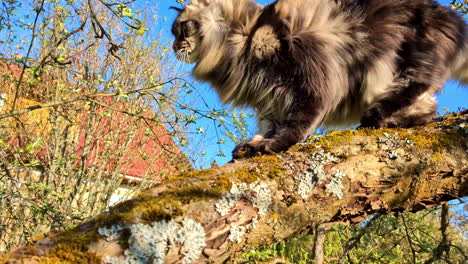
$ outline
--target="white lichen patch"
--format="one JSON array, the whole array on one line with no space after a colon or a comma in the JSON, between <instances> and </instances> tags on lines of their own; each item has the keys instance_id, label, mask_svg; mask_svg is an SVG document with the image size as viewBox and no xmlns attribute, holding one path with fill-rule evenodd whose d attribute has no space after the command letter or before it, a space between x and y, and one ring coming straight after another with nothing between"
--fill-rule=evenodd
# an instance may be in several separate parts
<instances>
[{"instance_id":1,"label":"white lichen patch","mask_svg":"<svg viewBox=\"0 0 468 264\"><path fill-rule=\"evenodd\" d=\"M326 175L323 169L323 165L319 163L315 163L310 166L308 170L301 174L297 175L293 178L298 182L298 193L301 197L304 200L308 198L314 189L316 185L320 182L325 178L326 178Z\"/></svg>"},{"instance_id":2,"label":"white lichen patch","mask_svg":"<svg viewBox=\"0 0 468 264\"><path fill-rule=\"evenodd\" d=\"M342 199L343 197L343 183L342 185L343 178L345 175L345 173L341 170L336 170L335 174L330 178L330 184L329 182L326 186L326 191L331 194L336 196L338 199Z\"/></svg>"},{"instance_id":3,"label":"white lichen patch","mask_svg":"<svg viewBox=\"0 0 468 264\"><path fill-rule=\"evenodd\" d=\"M250 192L248 192L248 194L247 199L251 201L254 207L258 209L259 211L259 215L263 217L266 213L272 201L272 196L271 191L268 185L264 183L260 182L255 182L257 183L250 184Z\"/></svg>"},{"instance_id":4,"label":"white lichen patch","mask_svg":"<svg viewBox=\"0 0 468 264\"><path fill-rule=\"evenodd\" d=\"M215 205L216 211L222 216L226 216L229 212L235 205L240 199L244 193L246 193L248 189L248 187L246 183L242 183L238 184L232 184L232 186L229 192L222 197Z\"/></svg>"},{"instance_id":5,"label":"white lichen patch","mask_svg":"<svg viewBox=\"0 0 468 264\"><path fill-rule=\"evenodd\" d=\"M272 202L272 194L268 184L259 181L250 184L242 183L233 183L229 192L224 195L215 205L216 211L222 216L226 216L236 205L241 199L249 201L252 205L252 206L258 210L258 215L254 216L249 224L244 226L240 226L234 223L230 224L229 236L229 240L236 243L240 242L245 233L250 229L255 227L255 226L258 221L258 217L264 216Z\"/></svg>"},{"instance_id":6,"label":"white lichen patch","mask_svg":"<svg viewBox=\"0 0 468 264\"><path fill-rule=\"evenodd\" d=\"M271 191L268 185L262 182L258 181L250 184L242 183L236 183L232 184L231 190L220 199L215 205L216 211L222 216L227 215L230 211L238 202L242 198L250 201L255 208L259 210L258 211L260 216L266 215L265 214L272 201L272 196Z\"/></svg>"},{"instance_id":7,"label":"white lichen patch","mask_svg":"<svg viewBox=\"0 0 468 264\"><path fill-rule=\"evenodd\" d=\"M124 256L120 257L108 257L104 258L105 263L116 264L137 264L150 263L164 263L166 253L170 247L179 246L181 247L180 251L182 256L181 263L186 264L195 262L199 257L205 245L205 232L202 225L190 219L186 219L180 224L172 220L168 221L161 221L155 222L150 225L142 224L137 224L126 227L113 226L110 228L101 228L97 231L108 239L114 239L120 237L119 232L125 229L130 230L130 236L128 240L129 248L124 252Z\"/></svg>"},{"instance_id":8,"label":"white lichen patch","mask_svg":"<svg viewBox=\"0 0 468 264\"><path fill-rule=\"evenodd\" d=\"M241 242L242 238L246 231L247 227L243 226L239 226L235 224L231 224L230 228L230 232L229 239L230 240L236 243L237 243Z\"/></svg>"},{"instance_id":9,"label":"white lichen patch","mask_svg":"<svg viewBox=\"0 0 468 264\"><path fill-rule=\"evenodd\" d=\"M205 241L205 231L202 225L198 223L191 219L185 219L182 224L182 227L177 231L176 241L182 245L181 252L183 256L182 263L187 264L195 262L198 258L206 244Z\"/></svg>"},{"instance_id":10,"label":"white lichen patch","mask_svg":"<svg viewBox=\"0 0 468 264\"><path fill-rule=\"evenodd\" d=\"M404 138L406 139L402 139L397 135L399 134L387 133L383 133L384 137L379 137L377 142L380 146L380 147L383 151L387 152L387 157L392 160L394 160L400 158L399 152L395 149L405 146L405 145L410 147L414 146L414 141L410 139Z\"/></svg>"},{"instance_id":11,"label":"white lichen patch","mask_svg":"<svg viewBox=\"0 0 468 264\"><path fill-rule=\"evenodd\" d=\"M105 237L107 241L115 241L119 239L120 235L120 231L121 231L126 228L120 226L114 225L109 228L105 227L98 228L97 232L102 236L104 236Z\"/></svg>"},{"instance_id":12,"label":"white lichen patch","mask_svg":"<svg viewBox=\"0 0 468 264\"><path fill-rule=\"evenodd\" d=\"M326 186L327 192L334 195L340 199L341 199L343 195L342 188L343 190L342 179L345 174L342 170L338 170L333 174L327 173L324 168L324 164L337 162L339 159L332 154L322 149L310 156L307 162L309 168L305 172L295 175L294 178L297 183L297 191L301 198L305 200L309 198L316 186L326 181L330 181Z\"/></svg>"},{"instance_id":13,"label":"white lichen patch","mask_svg":"<svg viewBox=\"0 0 468 264\"><path fill-rule=\"evenodd\" d=\"M463 132L464 134L468 134L468 118L463 117L458 120L457 121L454 127L456 131L457 130Z\"/></svg>"}]
</instances>

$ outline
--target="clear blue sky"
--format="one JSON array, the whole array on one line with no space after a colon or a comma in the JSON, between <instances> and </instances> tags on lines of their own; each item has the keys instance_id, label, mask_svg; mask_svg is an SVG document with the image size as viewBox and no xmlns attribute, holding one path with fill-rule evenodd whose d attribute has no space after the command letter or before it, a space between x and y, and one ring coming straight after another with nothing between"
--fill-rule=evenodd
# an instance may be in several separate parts
<instances>
[{"instance_id":1,"label":"clear blue sky","mask_svg":"<svg viewBox=\"0 0 468 264\"><path fill-rule=\"evenodd\" d=\"M439 107L438 109L439 113L445 113L445 110L455 111L468 108L468 89L465 87L461 87L457 82L450 81L442 90L442 92L438 95ZM222 148L226 155L226 157L219 157L213 154L218 151L218 146L216 143L216 137L213 133L213 128L209 122L203 122L202 120L201 126L208 126L206 138L206 152L208 152L207 159L211 158L216 160L218 164L223 164L231 159L230 152L233 148L234 144L229 142L223 145ZM160 10L160 16L167 17L167 21L163 22L162 26L163 32L170 36L170 27L172 22L176 15L174 11L167 9L172 5L178 6L175 0L166 0L158 2ZM220 108L221 104L218 99L213 90L205 85L199 85L205 99L213 108ZM249 131L254 134L256 125L252 122L249 126ZM204 167L209 166L210 160L206 160L198 164ZM267 0L259 0L258 3L265 4L272 2ZM450 0L440 0L439 2L443 4L448 4ZM185 70L189 71L191 66L187 66Z\"/></svg>"}]
</instances>

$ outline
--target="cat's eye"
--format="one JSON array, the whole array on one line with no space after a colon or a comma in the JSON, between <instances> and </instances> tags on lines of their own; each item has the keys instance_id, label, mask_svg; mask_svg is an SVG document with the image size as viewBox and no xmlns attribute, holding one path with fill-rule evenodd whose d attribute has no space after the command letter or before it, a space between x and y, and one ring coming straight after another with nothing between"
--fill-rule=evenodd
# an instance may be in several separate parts
<instances>
[{"instance_id":1,"label":"cat's eye","mask_svg":"<svg viewBox=\"0 0 468 264\"><path fill-rule=\"evenodd\" d=\"M197 21L193 20L189 20L185 22L184 22L182 26L183 33L185 37L189 37L195 35L198 31L199 27L199 23Z\"/></svg>"},{"instance_id":2,"label":"cat's eye","mask_svg":"<svg viewBox=\"0 0 468 264\"><path fill-rule=\"evenodd\" d=\"M180 27L179 23L174 23L174 24L171 29L172 34L177 37L178 36L180 35Z\"/></svg>"}]
</instances>

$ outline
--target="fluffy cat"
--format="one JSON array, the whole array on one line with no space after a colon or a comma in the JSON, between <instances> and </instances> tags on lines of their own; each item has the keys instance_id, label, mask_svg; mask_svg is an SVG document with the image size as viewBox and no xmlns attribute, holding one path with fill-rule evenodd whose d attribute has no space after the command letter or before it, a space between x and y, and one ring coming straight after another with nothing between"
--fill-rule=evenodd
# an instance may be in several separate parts
<instances>
[{"instance_id":1,"label":"fluffy cat","mask_svg":"<svg viewBox=\"0 0 468 264\"><path fill-rule=\"evenodd\" d=\"M173 47L178 58L194 64L193 75L199 80L209 82L215 89L223 102L238 106L252 107L257 112L259 133L246 142L239 144L233 151L234 158L262 153L274 153L287 149L321 126L348 126L359 123L363 127L409 127L427 123L435 116L437 103L434 95L450 77L468 85L468 39L467 26L463 18L455 12L431 0L279 0L264 7L250 0L193 0L182 9L175 8L179 13L173 24L172 31L175 37Z\"/></svg>"}]
</instances>

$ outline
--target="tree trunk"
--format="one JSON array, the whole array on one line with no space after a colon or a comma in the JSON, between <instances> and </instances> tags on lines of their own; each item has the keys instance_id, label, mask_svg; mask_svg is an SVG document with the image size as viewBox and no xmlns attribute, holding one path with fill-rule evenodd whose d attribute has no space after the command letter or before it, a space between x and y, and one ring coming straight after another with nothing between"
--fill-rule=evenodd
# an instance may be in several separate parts
<instances>
[{"instance_id":1,"label":"tree trunk","mask_svg":"<svg viewBox=\"0 0 468 264\"><path fill-rule=\"evenodd\" d=\"M376 212L384 213L390 211L416 211L468 195L468 115L466 112L447 116L423 127L408 129L350 130L331 133L325 136L313 137L284 153L238 161L219 167L172 177L134 199L121 203L99 216L68 231L45 235L34 243L9 253L2 262L13 263L30 263L67 261L77 263L220 263L235 259L240 254L254 248L293 236L309 228L323 223L338 222L358 223Z\"/></svg>"}]
</instances>

